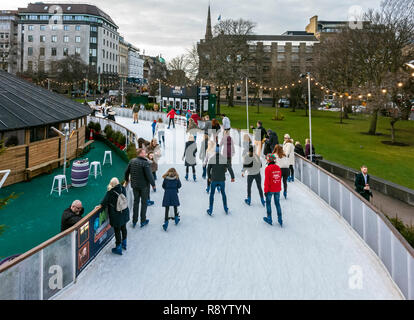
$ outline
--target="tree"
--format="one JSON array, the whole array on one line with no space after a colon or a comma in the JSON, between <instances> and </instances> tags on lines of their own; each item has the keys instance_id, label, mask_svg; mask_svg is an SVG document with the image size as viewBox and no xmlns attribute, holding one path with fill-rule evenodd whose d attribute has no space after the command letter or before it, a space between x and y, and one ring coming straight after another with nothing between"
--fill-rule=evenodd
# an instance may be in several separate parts
<instances>
[{"instance_id":1,"label":"tree","mask_svg":"<svg viewBox=\"0 0 414 320\"><path fill-rule=\"evenodd\" d=\"M193 45L191 49L187 50L186 55L185 53L186 66L186 70L188 78L192 81L196 81L199 77L199 56L198 52L197 47L196 45Z\"/></svg>"},{"instance_id":2,"label":"tree","mask_svg":"<svg viewBox=\"0 0 414 320\"><path fill-rule=\"evenodd\" d=\"M187 60L185 55L181 55L172 59L167 65L168 73L167 79L171 84L181 86L185 86L191 81L187 78L188 66L188 60Z\"/></svg>"}]
</instances>

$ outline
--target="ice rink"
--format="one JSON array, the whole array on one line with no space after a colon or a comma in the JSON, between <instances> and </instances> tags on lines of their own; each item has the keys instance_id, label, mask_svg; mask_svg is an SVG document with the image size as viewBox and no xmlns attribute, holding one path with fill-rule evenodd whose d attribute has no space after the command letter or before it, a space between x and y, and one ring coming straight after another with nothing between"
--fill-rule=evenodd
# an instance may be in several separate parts
<instances>
[{"instance_id":1,"label":"ice rink","mask_svg":"<svg viewBox=\"0 0 414 320\"><path fill-rule=\"evenodd\" d=\"M183 126L166 131L166 145L159 167L156 193L151 192L151 200L155 200L155 205L148 208L147 217L150 221L148 227L133 229L128 222L128 249L120 256L112 254L114 239L81 274L74 285L63 291L57 299L227 299L231 300L244 299L404 299L379 259L337 213L328 207L311 191L298 181L288 184L288 199L281 198L284 224L283 228L267 225L262 219L265 215L265 209L261 204L255 184L252 189L252 206L245 205L247 179L241 177L241 164L233 165L237 181L231 184L229 175L226 182L226 190L230 215L225 215L220 194L216 193L213 216L208 216L206 212L209 199L206 190L206 181L201 178L202 169L201 164L197 165L197 182L193 182L190 170L190 181L184 181L185 169L182 159L186 135ZM177 227L171 221L167 233L162 228L165 210L161 206L163 193L161 176L171 167L175 167L179 173L183 186L179 191L181 221ZM152 137L150 122L132 123L132 119L117 117L117 121L149 141ZM196 140L199 150L202 137L201 133ZM241 153L237 146L237 154Z\"/></svg>"}]
</instances>

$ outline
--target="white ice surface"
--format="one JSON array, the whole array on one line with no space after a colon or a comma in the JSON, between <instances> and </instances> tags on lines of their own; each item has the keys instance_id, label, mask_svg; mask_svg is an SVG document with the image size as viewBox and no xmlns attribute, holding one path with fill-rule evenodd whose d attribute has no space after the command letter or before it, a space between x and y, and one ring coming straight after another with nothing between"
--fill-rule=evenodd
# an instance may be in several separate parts
<instances>
[{"instance_id":1,"label":"white ice surface","mask_svg":"<svg viewBox=\"0 0 414 320\"><path fill-rule=\"evenodd\" d=\"M248 207L243 201L246 196L246 178L241 178L241 164L235 164L236 183L230 183L228 176L226 188L230 213L227 217L223 209L221 195L216 193L213 216L206 215L209 198L205 191L206 183L201 177L201 165L196 166L198 182L184 180L185 168L181 159L183 153L185 132L183 128L177 126L175 130L166 131L167 147L162 158L170 163L160 163L157 184L157 192L150 194L156 205L148 208L147 215L151 222L143 229L133 229L128 223L128 250L121 256L111 254L114 239L81 274L76 283L59 295L59 299L282 299L403 299L402 295L377 257L337 213L328 207L304 185L297 181L288 184L288 200L281 199L284 224L283 230L278 225L268 226L262 219L266 210L262 207L255 184L252 189L252 206ZM161 176L169 167L175 167L179 172L183 186L179 193L181 222L177 227L171 222L167 232L162 229L164 210L161 206L163 193ZM117 121L148 140L152 137L150 123L142 121L138 124L133 124L131 119L117 117ZM349 273L351 266L358 266L362 272L362 289L350 289L349 282L353 274ZM179 160L173 164L174 153ZM200 146L201 134L196 141Z\"/></svg>"}]
</instances>

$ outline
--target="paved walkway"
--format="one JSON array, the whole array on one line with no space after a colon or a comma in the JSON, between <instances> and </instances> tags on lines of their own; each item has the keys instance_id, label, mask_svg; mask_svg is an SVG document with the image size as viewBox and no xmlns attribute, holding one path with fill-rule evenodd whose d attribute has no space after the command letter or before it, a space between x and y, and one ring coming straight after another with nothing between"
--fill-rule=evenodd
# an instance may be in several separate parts
<instances>
[{"instance_id":1,"label":"paved walkway","mask_svg":"<svg viewBox=\"0 0 414 320\"><path fill-rule=\"evenodd\" d=\"M259 201L257 190L253 189L252 207L248 207L243 201L246 191L246 178L241 177L241 165L237 164L240 151L238 147L234 166L236 177L236 183L225 182L230 212L228 217L224 212L220 195L216 194L213 216L207 216L208 196L205 191L206 183L201 177L201 165L197 166L198 182L184 180L185 171L181 158L183 154L185 131L178 126L175 130L168 130L166 136L167 146L158 170L157 192L150 194L156 204L148 210L149 225L143 229L134 229L128 224L128 249L123 256L116 256L111 253L112 244L105 248L80 276L75 284L64 291L58 298L63 299L241 299L402 299L401 294L378 258L336 212L329 208L313 193L298 181L289 184L288 199L281 199L284 221L284 227L266 225L262 219L266 212ZM160 206L163 194L161 176L169 167L175 167L179 172L183 185L179 193L181 222L178 226L171 225L166 233L162 229L164 210ZM131 119L117 118L118 122L132 129L147 140L151 138L150 123L142 121L137 125L133 125ZM355 265L362 271L362 289L353 289L350 285ZM201 135L196 139L200 143Z\"/></svg>"}]
</instances>

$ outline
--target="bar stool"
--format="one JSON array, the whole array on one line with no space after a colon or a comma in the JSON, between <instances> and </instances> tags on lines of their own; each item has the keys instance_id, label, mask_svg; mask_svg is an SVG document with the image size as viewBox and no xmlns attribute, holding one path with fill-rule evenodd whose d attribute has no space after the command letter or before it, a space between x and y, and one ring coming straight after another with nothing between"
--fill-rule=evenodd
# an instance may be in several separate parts
<instances>
[{"instance_id":1,"label":"bar stool","mask_svg":"<svg viewBox=\"0 0 414 320\"><path fill-rule=\"evenodd\" d=\"M93 161L95 162L91 162L89 170L90 174L88 175L94 175L95 179L97 178L98 172L98 167L99 169L99 173L102 177L102 173L101 164L99 161Z\"/></svg>"},{"instance_id":2,"label":"bar stool","mask_svg":"<svg viewBox=\"0 0 414 320\"><path fill-rule=\"evenodd\" d=\"M61 196L61 194L62 188L67 190L66 191L68 192L68 190L66 176L64 175L59 175L55 176L53 181L52 188L50 194L51 194L55 191L59 193L59 196ZM58 187L56 189L54 186L56 181L58 183Z\"/></svg>"},{"instance_id":3,"label":"bar stool","mask_svg":"<svg viewBox=\"0 0 414 320\"><path fill-rule=\"evenodd\" d=\"M111 165L112 167L112 152L110 151L105 151L104 156L103 164L101 165L105 165L107 157L108 155L109 157L109 161L108 161Z\"/></svg>"}]
</instances>

